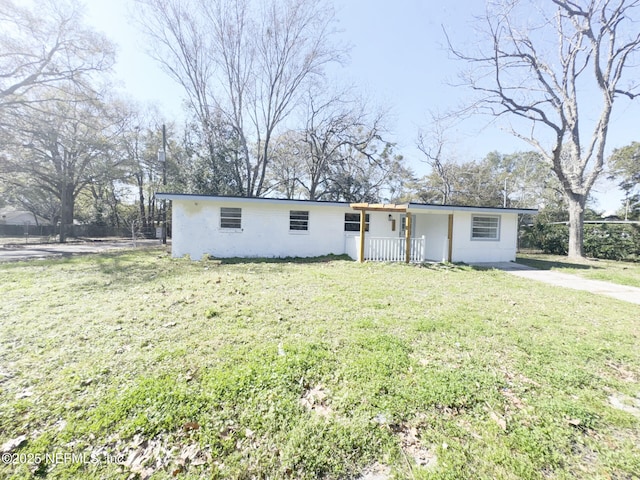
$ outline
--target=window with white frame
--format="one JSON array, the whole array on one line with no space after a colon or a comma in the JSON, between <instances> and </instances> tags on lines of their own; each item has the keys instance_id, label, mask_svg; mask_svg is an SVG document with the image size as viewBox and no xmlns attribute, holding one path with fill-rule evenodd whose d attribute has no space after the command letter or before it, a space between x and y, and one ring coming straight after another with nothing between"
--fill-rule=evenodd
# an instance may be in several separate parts
<instances>
[{"instance_id":1,"label":"window with white frame","mask_svg":"<svg viewBox=\"0 0 640 480\"><path fill-rule=\"evenodd\" d=\"M241 229L242 209L238 208L220 207L220 228L227 229Z\"/></svg>"},{"instance_id":2,"label":"window with white frame","mask_svg":"<svg viewBox=\"0 0 640 480\"><path fill-rule=\"evenodd\" d=\"M290 231L308 231L309 227L309 211L300 211L290 210Z\"/></svg>"},{"instance_id":3,"label":"window with white frame","mask_svg":"<svg viewBox=\"0 0 640 480\"><path fill-rule=\"evenodd\" d=\"M471 236L472 240L499 240L500 236L500 216L473 216L472 218L472 229Z\"/></svg>"},{"instance_id":4,"label":"window with white frame","mask_svg":"<svg viewBox=\"0 0 640 480\"><path fill-rule=\"evenodd\" d=\"M360 213L345 213L345 217L344 230L346 232L360 232ZM369 232L369 221L370 219L369 214L365 214L365 231Z\"/></svg>"},{"instance_id":5,"label":"window with white frame","mask_svg":"<svg viewBox=\"0 0 640 480\"><path fill-rule=\"evenodd\" d=\"M402 214L404 215L401 215L401 228L399 233L403 238L406 234L406 214ZM415 238L416 224L416 215L414 214L412 215L411 216L411 236Z\"/></svg>"}]
</instances>

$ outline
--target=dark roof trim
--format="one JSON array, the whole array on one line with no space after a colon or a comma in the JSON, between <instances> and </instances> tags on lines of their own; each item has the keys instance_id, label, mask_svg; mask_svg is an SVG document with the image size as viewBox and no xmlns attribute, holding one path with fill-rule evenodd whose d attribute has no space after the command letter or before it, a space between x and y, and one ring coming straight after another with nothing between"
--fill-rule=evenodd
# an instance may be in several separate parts
<instances>
[{"instance_id":1,"label":"dark roof trim","mask_svg":"<svg viewBox=\"0 0 640 480\"><path fill-rule=\"evenodd\" d=\"M350 208L351 202L317 201L312 200L280 199L257 197L212 196L206 195L175 193L167 193L157 192L156 198L162 200L188 200L211 201L231 201L241 203L264 203L298 205L306 205L315 204L321 206L330 206ZM406 204L408 211L414 211L425 210L438 211L443 213L448 212L460 211L496 213L534 214L539 211L536 209L526 209L470 206L448 205L428 204L411 202Z\"/></svg>"},{"instance_id":2,"label":"dark roof trim","mask_svg":"<svg viewBox=\"0 0 640 480\"><path fill-rule=\"evenodd\" d=\"M306 204L306 205L315 204L330 206L349 207L349 202L314 201L308 200L284 199L279 199L259 197L218 196L191 194L161 193L156 193L156 198L163 200L188 200L211 201L230 201L242 203L266 203L289 204L295 205Z\"/></svg>"}]
</instances>

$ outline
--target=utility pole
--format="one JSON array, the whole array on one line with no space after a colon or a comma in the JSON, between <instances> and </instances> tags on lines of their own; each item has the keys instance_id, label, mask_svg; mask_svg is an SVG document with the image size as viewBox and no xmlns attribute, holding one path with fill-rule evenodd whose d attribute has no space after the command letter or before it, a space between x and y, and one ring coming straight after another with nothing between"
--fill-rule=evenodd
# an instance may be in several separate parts
<instances>
[{"instance_id":1,"label":"utility pole","mask_svg":"<svg viewBox=\"0 0 640 480\"><path fill-rule=\"evenodd\" d=\"M507 178L505 177L504 181L503 200L503 208L506 208L507 206Z\"/></svg>"},{"instance_id":2,"label":"utility pole","mask_svg":"<svg viewBox=\"0 0 640 480\"><path fill-rule=\"evenodd\" d=\"M164 123L162 129L163 155L163 190L167 191L166 190L166 166L167 162L166 153L166 128ZM163 218L163 227L162 242L165 246L167 242L167 219L166 204L166 200L163 200L162 208L163 212L162 216Z\"/></svg>"}]
</instances>

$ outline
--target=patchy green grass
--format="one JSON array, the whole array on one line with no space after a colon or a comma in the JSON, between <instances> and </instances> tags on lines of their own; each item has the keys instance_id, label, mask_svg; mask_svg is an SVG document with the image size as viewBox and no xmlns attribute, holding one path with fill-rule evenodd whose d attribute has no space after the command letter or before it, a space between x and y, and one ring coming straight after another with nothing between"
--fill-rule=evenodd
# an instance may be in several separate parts
<instances>
[{"instance_id":1,"label":"patchy green grass","mask_svg":"<svg viewBox=\"0 0 640 480\"><path fill-rule=\"evenodd\" d=\"M543 270L555 270L567 273L575 274L585 278L605 281L628 286L640 287L640 263L624 262L608 260L590 259L577 260L573 259L570 260L564 256L541 254L518 254L517 262L531 266Z\"/></svg>"},{"instance_id":2,"label":"patchy green grass","mask_svg":"<svg viewBox=\"0 0 640 480\"><path fill-rule=\"evenodd\" d=\"M390 478L440 479L637 478L640 471L640 307L604 297L552 287L492 271L453 266L416 267L399 264L363 264L332 258L303 262L229 261L172 259L160 249L0 265L0 444L16 464L0 466L1 478L128 478L133 471L141 478L264 478L327 479L357 478L365 472L380 472Z\"/></svg>"}]
</instances>

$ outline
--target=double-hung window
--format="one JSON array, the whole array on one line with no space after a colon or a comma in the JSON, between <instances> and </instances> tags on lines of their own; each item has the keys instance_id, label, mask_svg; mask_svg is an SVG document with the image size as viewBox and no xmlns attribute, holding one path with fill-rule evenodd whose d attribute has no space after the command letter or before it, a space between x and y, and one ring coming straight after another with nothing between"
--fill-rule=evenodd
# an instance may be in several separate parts
<instances>
[{"instance_id":1,"label":"double-hung window","mask_svg":"<svg viewBox=\"0 0 640 480\"><path fill-rule=\"evenodd\" d=\"M500 240L500 216L484 216L474 215L472 218L472 225L471 240Z\"/></svg>"},{"instance_id":2,"label":"double-hung window","mask_svg":"<svg viewBox=\"0 0 640 480\"><path fill-rule=\"evenodd\" d=\"M309 211L300 211L290 210L290 231L309 231Z\"/></svg>"},{"instance_id":3,"label":"double-hung window","mask_svg":"<svg viewBox=\"0 0 640 480\"><path fill-rule=\"evenodd\" d=\"M220 207L220 228L225 229L234 229L238 230L241 229L242 223L242 208L238 208Z\"/></svg>"}]
</instances>

